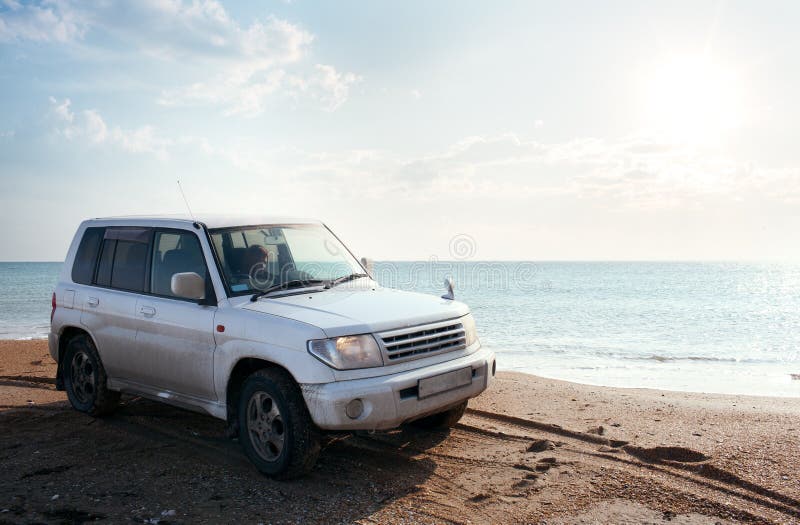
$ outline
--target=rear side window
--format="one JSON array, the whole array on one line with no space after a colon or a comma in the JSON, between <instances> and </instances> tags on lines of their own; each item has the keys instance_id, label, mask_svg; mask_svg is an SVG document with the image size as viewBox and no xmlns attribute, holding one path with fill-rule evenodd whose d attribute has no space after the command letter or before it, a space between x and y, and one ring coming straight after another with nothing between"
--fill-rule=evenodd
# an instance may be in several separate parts
<instances>
[{"instance_id":1,"label":"rear side window","mask_svg":"<svg viewBox=\"0 0 800 525\"><path fill-rule=\"evenodd\" d=\"M86 229L83 236L77 251L73 265L71 274L73 282L80 284L91 284L99 252L104 236L105 228L97 227L91 227Z\"/></svg>"},{"instance_id":2,"label":"rear side window","mask_svg":"<svg viewBox=\"0 0 800 525\"><path fill-rule=\"evenodd\" d=\"M145 280L151 230L138 228L107 228L104 234L101 251L98 263L95 281L97 285L110 287L130 291L143 292L145 288Z\"/></svg>"},{"instance_id":3,"label":"rear side window","mask_svg":"<svg viewBox=\"0 0 800 525\"><path fill-rule=\"evenodd\" d=\"M115 249L116 247L116 240L111 239L109 240L104 240L102 247L102 251L98 265L95 283L101 286L110 286L111 280L111 275Z\"/></svg>"},{"instance_id":4,"label":"rear side window","mask_svg":"<svg viewBox=\"0 0 800 525\"><path fill-rule=\"evenodd\" d=\"M144 291L148 249L148 245L141 242L118 240L115 252L111 278L111 287L131 291Z\"/></svg>"}]
</instances>

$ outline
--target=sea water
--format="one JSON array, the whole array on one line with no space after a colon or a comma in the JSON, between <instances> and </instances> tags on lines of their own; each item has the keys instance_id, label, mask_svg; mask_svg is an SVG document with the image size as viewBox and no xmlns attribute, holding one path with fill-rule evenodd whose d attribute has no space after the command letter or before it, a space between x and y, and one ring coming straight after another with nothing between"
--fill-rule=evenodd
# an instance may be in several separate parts
<instances>
[{"instance_id":1,"label":"sea water","mask_svg":"<svg viewBox=\"0 0 800 525\"><path fill-rule=\"evenodd\" d=\"M643 387L704 392L800 396L800 381L792 377L800 373L800 264L666 262L424 262L377 262L374 275L385 286L440 295L445 291L441 281L447 276L454 278L456 299L467 302L474 313L482 343L496 351L499 368L591 384L627 387ZM61 263L0 263L0 339L46 337L49 322L50 298Z\"/></svg>"},{"instance_id":2,"label":"sea water","mask_svg":"<svg viewBox=\"0 0 800 525\"><path fill-rule=\"evenodd\" d=\"M28 262L15 263L0 262L0 339L32 339L46 337L49 330L51 299L62 265L61 263L39 262L32 263Z\"/></svg>"},{"instance_id":3,"label":"sea water","mask_svg":"<svg viewBox=\"0 0 800 525\"><path fill-rule=\"evenodd\" d=\"M469 304L476 319L481 342L497 352L499 368L598 385L656 388L704 392L800 396L800 381L792 377L800 372L800 265L770 264L668 262L433 262L417 263L379 263L376 267L377 278L387 285L431 293L443 293L442 279L449 274L455 280L456 298Z\"/></svg>"}]
</instances>

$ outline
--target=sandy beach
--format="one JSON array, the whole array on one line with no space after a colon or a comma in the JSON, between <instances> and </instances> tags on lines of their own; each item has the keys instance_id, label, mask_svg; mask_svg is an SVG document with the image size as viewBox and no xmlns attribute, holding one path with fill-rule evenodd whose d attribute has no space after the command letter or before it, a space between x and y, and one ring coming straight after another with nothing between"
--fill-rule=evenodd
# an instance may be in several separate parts
<instances>
[{"instance_id":1,"label":"sandy beach","mask_svg":"<svg viewBox=\"0 0 800 525\"><path fill-rule=\"evenodd\" d=\"M514 373L501 373L489 391L470 402L468 414L452 432L425 433L409 428L386 433L329 436L316 469L306 479L280 483L260 476L239 450L239 444L224 437L223 421L129 396L115 416L98 421L73 411L54 385L55 366L43 341L0 341L0 523L342 523L737 523L800 523L800 399L713 395L587 386Z\"/></svg>"}]
</instances>

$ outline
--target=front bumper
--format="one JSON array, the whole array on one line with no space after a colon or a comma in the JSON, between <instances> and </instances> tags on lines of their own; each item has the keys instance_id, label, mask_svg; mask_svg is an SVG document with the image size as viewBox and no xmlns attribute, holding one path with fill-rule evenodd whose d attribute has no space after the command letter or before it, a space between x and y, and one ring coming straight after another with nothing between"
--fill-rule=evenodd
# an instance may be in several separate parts
<instances>
[{"instance_id":1,"label":"front bumper","mask_svg":"<svg viewBox=\"0 0 800 525\"><path fill-rule=\"evenodd\" d=\"M404 372L371 378L320 384L302 384L301 389L311 416L318 427L328 430L384 430L398 427L405 422L445 410L481 393L487 388L495 369L495 353L488 349L482 348L468 356ZM419 380L462 369L472 367L472 380L470 384L420 399L417 390ZM364 409L360 416L352 418L347 415L346 406L355 399L360 399Z\"/></svg>"}]
</instances>

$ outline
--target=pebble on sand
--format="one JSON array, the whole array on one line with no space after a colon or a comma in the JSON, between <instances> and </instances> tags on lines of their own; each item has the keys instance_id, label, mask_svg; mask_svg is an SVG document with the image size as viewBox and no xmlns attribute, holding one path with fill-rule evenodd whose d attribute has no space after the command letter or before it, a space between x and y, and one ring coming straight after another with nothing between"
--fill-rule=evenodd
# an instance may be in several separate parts
<instances>
[{"instance_id":1,"label":"pebble on sand","mask_svg":"<svg viewBox=\"0 0 800 525\"><path fill-rule=\"evenodd\" d=\"M528 452L542 452L556 449L555 445L552 441L548 440L537 440L532 443L527 449Z\"/></svg>"}]
</instances>

